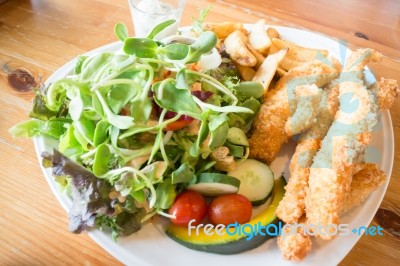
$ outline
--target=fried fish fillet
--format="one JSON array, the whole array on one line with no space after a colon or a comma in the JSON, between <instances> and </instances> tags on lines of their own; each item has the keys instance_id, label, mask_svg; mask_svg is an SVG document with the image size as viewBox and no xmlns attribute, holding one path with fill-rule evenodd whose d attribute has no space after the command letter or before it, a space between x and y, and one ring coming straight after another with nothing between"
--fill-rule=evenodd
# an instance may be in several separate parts
<instances>
[{"instance_id":1,"label":"fried fish fillet","mask_svg":"<svg viewBox=\"0 0 400 266\"><path fill-rule=\"evenodd\" d=\"M286 190L284 198L279 203L276 213L281 220L287 223L292 223L297 222L304 212L305 204L304 200L306 195L306 190L308 186L309 167L311 166L313 158L320 148L321 141L328 131L334 119L334 116L339 107L338 95L339 93L338 87L336 83L332 83L327 89L323 90L320 104L318 110L316 121L309 130L301 134L298 141L294 155L292 157L289 168L290 172L290 178L285 189Z\"/></svg>"},{"instance_id":2,"label":"fried fish fillet","mask_svg":"<svg viewBox=\"0 0 400 266\"><path fill-rule=\"evenodd\" d=\"M297 228L293 226L288 227L284 227L284 231L277 239L277 244L281 252L283 259L293 261L300 261L306 257L311 250L312 246L311 236L309 235L303 230L305 223L306 218L304 216L300 218Z\"/></svg>"},{"instance_id":3,"label":"fried fish fillet","mask_svg":"<svg viewBox=\"0 0 400 266\"><path fill-rule=\"evenodd\" d=\"M349 193L345 202L341 207L341 213L345 213L352 208L360 204L374 191L380 186L384 183L387 178L386 174L381 170L380 170L376 164L367 163L364 164L362 169L353 176L351 184Z\"/></svg>"},{"instance_id":4,"label":"fried fish fillet","mask_svg":"<svg viewBox=\"0 0 400 266\"><path fill-rule=\"evenodd\" d=\"M330 88L323 95L321 102L316 124L309 130L301 135L290 165L291 177L287 186L285 196L278 207L277 214L281 219L290 223L296 223L298 219L300 223L304 223L304 199L308 187L307 180L308 182L309 167L316 152L319 148L321 144L321 138L323 138L334 118L334 114L338 109L338 104L339 84L345 79L357 80L363 78L363 71L366 64L371 61L374 62L379 61L381 55L370 49L362 49L355 52L350 56L345 67L345 72L341 77L331 84ZM344 212L359 204L363 201L378 187L385 181L386 175L373 164L357 164L352 166L352 172L355 174L351 180L350 188L346 198L340 205L339 213ZM303 231L298 231L292 236L284 238L278 237L278 245L282 253L284 259L296 261L302 260L311 250L311 241L310 236L306 235ZM379 108L383 110L387 109L392 105L394 100L399 95L399 89L395 80L383 79L371 88L371 92L379 98ZM363 143L368 143L371 134L361 134L360 139ZM329 109L322 110L323 106L329 106ZM331 95L327 101L326 97L327 93ZM377 106L373 107L376 111ZM331 114L328 110L332 110Z\"/></svg>"},{"instance_id":5,"label":"fried fish fillet","mask_svg":"<svg viewBox=\"0 0 400 266\"><path fill-rule=\"evenodd\" d=\"M392 79L381 78L381 79L373 89L378 90L378 92L379 106L381 110L386 110L390 108L393 104L395 99L399 96L399 91L397 81Z\"/></svg>"},{"instance_id":6,"label":"fried fish fillet","mask_svg":"<svg viewBox=\"0 0 400 266\"><path fill-rule=\"evenodd\" d=\"M353 176L348 197L347 198L342 206L341 213L343 213L360 204L374 191L381 185L383 184L387 177L383 171L379 170L376 164L361 164L362 169ZM311 237L302 230L298 230L294 233L286 228L285 237L279 236L277 241L279 249L281 250L282 256L285 260L296 261L300 261L304 259L311 250L312 244ZM305 215L298 220L300 225L304 225Z\"/></svg>"},{"instance_id":7,"label":"fried fish fillet","mask_svg":"<svg viewBox=\"0 0 400 266\"><path fill-rule=\"evenodd\" d=\"M296 107L295 111L289 118L285 125L285 130L288 136L293 136L302 132L310 128L315 121L315 117L317 116L319 104L320 104L322 90L317 87L316 85L312 84L313 85L298 86L295 91L296 103Z\"/></svg>"},{"instance_id":8,"label":"fried fish fillet","mask_svg":"<svg viewBox=\"0 0 400 266\"><path fill-rule=\"evenodd\" d=\"M327 229L330 224L339 224L339 215L340 207L346 198L349 191L354 165L362 160L362 156L366 146L369 142L369 134L372 129L377 123L378 119L377 114L378 107L375 96L367 90L363 83L349 82L341 82L339 89L341 92L350 91L363 91L359 98L362 103L359 108L361 111L354 116L348 116L345 112L342 104L334 121L322 143L321 148L314 158L313 163L310 169L309 180L309 190L306 197L306 205L308 224L320 224ZM330 232L322 230L318 234L319 237L327 240L331 239L335 236Z\"/></svg>"},{"instance_id":9,"label":"fried fish fillet","mask_svg":"<svg viewBox=\"0 0 400 266\"><path fill-rule=\"evenodd\" d=\"M289 118L291 113L295 112L295 91L297 86L310 85L314 84L318 87L323 87L338 76L340 71L340 64L334 59L325 59L308 62L298 67L292 69L279 80L274 88L266 93L260 110L252 125L252 134L249 140L250 146L250 157L257 159L266 163L270 163L274 160L282 145L288 141L288 136L285 131L285 125Z\"/></svg>"},{"instance_id":10,"label":"fried fish fillet","mask_svg":"<svg viewBox=\"0 0 400 266\"><path fill-rule=\"evenodd\" d=\"M309 189L306 199L307 218L309 224L320 224L324 226L331 224L339 224L339 216L343 203L349 194L352 176L355 171L357 163L363 160L365 150L371 139L371 133L378 120L378 115L380 107L390 107L388 103L394 95L398 95L399 89L397 85L393 87L393 82L384 80L376 84L373 88L369 90L364 86L362 81L352 77L352 80L341 82L339 86L340 93L343 95L349 92L357 93L359 102L359 108L350 114L346 112L348 107L343 100L340 104L340 108L336 115L335 120L323 142L320 150L314 158L309 177ZM324 231L317 235L326 240L336 237L330 232ZM381 105L378 102L385 103Z\"/></svg>"},{"instance_id":11,"label":"fried fish fillet","mask_svg":"<svg viewBox=\"0 0 400 266\"><path fill-rule=\"evenodd\" d=\"M347 61L343 71L338 79L334 80L323 93L319 109L316 123L306 132L300 136L296 149L290 164L290 170L291 176L289 180L284 198L280 203L277 209L277 213L278 217L287 223L294 223L303 215L305 207L305 201L306 191L308 187L309 167L311 166L313 158L321 146L321 142L327 133L334 119L334 117L339 108L339 84L344 79L361 79L363 76L363 71L367 63L379 61L381 55L370 49L359 49L351 54Z\"/></svg>"}]
</instances>

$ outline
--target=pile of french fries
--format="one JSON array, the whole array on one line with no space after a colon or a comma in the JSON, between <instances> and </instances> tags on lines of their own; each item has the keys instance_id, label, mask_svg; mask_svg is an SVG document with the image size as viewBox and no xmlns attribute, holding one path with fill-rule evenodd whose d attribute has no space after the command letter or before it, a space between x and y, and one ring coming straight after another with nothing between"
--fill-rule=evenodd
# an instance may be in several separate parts
<instances>
[{"instance_id":1,"label":"pile of french fries","mask_svg":"<svg viewBox=\"0 0 400 266\"><path fill-rule=\"evenodd\" d=\"M227 22L217 23L203 23L203 29L213 31L221 42L220 45L224 45L227 53L235 64L243 80L248 81L259 81L264 87L265 91L267 91L275 75L282 76L291 69L318 58L328 57L328 50L313 49L302 47L286 40L282 40L278 31L272 27L266 27L264 18L253 25L250 30L246 30L242 23Z\"/></svg>"}]
</instances>

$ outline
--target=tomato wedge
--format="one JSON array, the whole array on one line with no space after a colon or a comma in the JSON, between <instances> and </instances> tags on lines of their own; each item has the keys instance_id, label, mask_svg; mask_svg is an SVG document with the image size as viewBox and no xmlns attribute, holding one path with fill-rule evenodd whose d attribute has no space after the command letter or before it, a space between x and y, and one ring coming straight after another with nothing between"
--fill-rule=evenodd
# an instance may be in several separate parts
<instances>
[{"instance_id":1,"label":"tomato wedge","mask_svg":"<svg viewBox=\"0 0 400 266\"><path fill-rule=\"evenodd\" d=\"M185 127L190 124L193 120L177 120L167 125L165 129L167 131L174 131L179 130Z\"/></svg>"}]
</instances>

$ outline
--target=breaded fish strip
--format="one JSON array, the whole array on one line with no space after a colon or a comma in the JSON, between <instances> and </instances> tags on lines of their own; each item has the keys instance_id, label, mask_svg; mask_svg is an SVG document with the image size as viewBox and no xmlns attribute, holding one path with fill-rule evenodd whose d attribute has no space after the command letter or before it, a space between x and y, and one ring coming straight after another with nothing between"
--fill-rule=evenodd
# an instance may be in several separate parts
<instances>
[{"instance_id":1,"label":"breaded fish strip","mask_svg":"<svg viewBox=\"0 0 400 266\"><path fill-rule=\"evenodd\" d=\"M304 212L305 204L304 200L306 195L306 190L308 186L309 167L311 166L313 158L320 148L321 141L328 131L334 119L334 116L339 107L338 96L339 92L337 84L333 82L327 89L323 90L320 104L316 121L309 130L301 134L294 154L292 157L289 168L290 170L290 178L285 189L286 190L284 198L279 203L276 213L280 219L286 223L292 223L297 222Z\"/></svg>"},{"instance_id":2,"label":"breaded fish strip","mask_svg":"<svg viewBox=\"0 0 400 266\"><path fill-rule=\"evenodd\" d=\"M360 204L375 190L381 185L383 184L387 177L383 171L379 170L376 164L367 163L360 165L362 169L353 176L349 194L341 210L341 214ZM278 246L281 251L282 256L285 260L296 261L300 261L305 258L307 254L311 251L312 244L310 235L305 234L303 231L300 230L292 235L287 235L284 237L278 236ZM304 216L299 219L300 225L304 223ZM284 233L289 234L288 230Z\"/></svg>"},{"instance_id":3,"label":"breaded fish strip","mask_svg":"<svg viewBox=\"0 0 400 266\"><path fill-rule=\"evenodd\" d=\"M380 54L370 49L359 49L351 54L346 64L345 69L341 76L330 84L327 90L323 91L321 102L319 109L316 123L306 132L300 135L297 147L290 164L290 168L291 176L289 180L284 198L280 203L276 212L279 218L288 223L294 223L303 215L305 207L305 198L308 187L309 168L312 164L312 160L316 153L320 148L322 139L325 137L334 119L334 117L339 107L339 85L342 79L347 78L351 76L357 79L362 78L365 65L370 61L375 62L380 59ZM394 82L389 82L391 86Z\"/></svg>"},{"instance_id":4,"label":"breaded fish strip","mask_svg":"<svg viewBox=\"0 0 400 266\"><path fill-rule=\"evenodd\" d=\"M304 215L300 220L298 224L297 230L298 231L294 232L294 227L284 227L284 232L281 233L281 236L278 236L277 240L277 244L281 252L283 259L293 261L300 261L306 257L311 250L312 244L310 235L306 234L303 229L304 223L306 219Z\"/></svg>"},{"instance_id":5,"label":"breaded fish strip","mask_svg":"<svg viewBox=\"0 0 400 266\"><path fill-rule=\"evenodd\" d=\"M264 101L259 112L252 125L252 135L249 140L250 146L250 157L257 159L266 163L270 163L274 160L282 145L288 141L288 137L285 131L285 125L291 113L295 112L295 88L298 86L315 84L318 87L323 87L339 75L340 69L340 64L334 59L330 60L326 59L323 62L318 60L306 63L296 68L292 69L278 81L276 87L265 94Z\"/></svg>"},{"instance_id":6,"label":"breaded fish strip","mask_svg":"<svg viewBox=\"0 0 400 266\"><path fill-rule=\"evenodd\" d=\"M364 48L366 49L358 49L351 53L349 57L346 61L345 68L344 66L343 73L345 75L353 75L354 77L359 79L363 79L363 74L365 67L368 63L376 63L381 61L381 59L382 55L378 52L373 49L369 48Z\"/></svg>"},{"instance_id":7,"label":"breaded fish strip","mask_svg":"<svg viewBox=\"0 0 400 266\"><path fill-rule=\"evenodd\" d=\"M306 198L307 219L309 224L320 224L325 227L331 224L339 224L339 214L350 190L351 178L356 168L356 164L363 159L366 147L369 143L371 138L371 133L374 127L378 123L379 102L388 102L388 99L399 93L399 86L387 86L381 82L374 86L371 90L367 90L362 81L353 80L341 82L339 86L340 93L344 94L348 92L357 92L360 103L358 109L354 112L350 114L345 112L346 106L344 102L341 102L340 108L330 129L327 135L324 139L320 150L314 158L313 164L310 170L309 181L309 191ZM327 240L331 239L335 237L331 232L323 231L318 236ZM383 107L391 107L385 104Z\"/></svg>"},{"instance_id":8,"label":"breaded fish strip","mask_svg":"<svg viewBox=\"0 0 400 266\"><path fill-rule=\"evenodd\" d=\"M389 109L392 105L395 99L399 96L399 92L398 85L397 81L392 79L381 78L377 85L378 87L372 88L378 90L379 104L379 106L381 110L385 110Z\"/></svg>"},{"instance_id":9,"label":"breaded fish strip","mask_svg":"<svg viewBox=\"0 0 400 266\"><path fill-rule=\"evenodd\" d=\"M322 90L317 88L317 86L315 84L302 86L297 87L295 92L296 102L296 109L289 119L285 125L285 130L288 136L293 136L310 128L313 124L317 115L320 102L321 98L321 94Z\"/></svg>"},{"instance_id":10,"label":"breaded fish strip","mask_svg":"<svg viewBox=\"0 0 400 266\"><path fill-rule=\"evenodd\" d=\"M310 169L309 180L309 190L306 197L306 205L308 224L320 224L327 229L330 224L339 224L339 215L340 207L346 198L349 192L353 170L353 165L361 160L365 148L369 141L368 135L373 126L377 125L377 112L378 108L376 97L363 86L362 82L358 83L354 82L342 82L339 88L341 92L352 91L359 91L363 92L360 98L362 103L359 108L361 115L348 117L345 112L342 103L333 123L322 143L321 148L314 158L314 161ZM321 229L317 236L327 240L334 238L332 233Z\"/></svg>"},{"instance_id":11,"label":"breaded fish strip","mask_svg":"<svg viewBox=\"0 0 400 266\"><path fill-rule=\"evenodd\" d=\"M381 170L380 170L376 164L367 163L363 165L363 168L352 177L352 181L350 186L350 190L346 200L341 209L341 213L345 213L352 208L360 204L374 191L381 185L384 183L387 178L386 174Z\"/></svg>"}]
</instances>

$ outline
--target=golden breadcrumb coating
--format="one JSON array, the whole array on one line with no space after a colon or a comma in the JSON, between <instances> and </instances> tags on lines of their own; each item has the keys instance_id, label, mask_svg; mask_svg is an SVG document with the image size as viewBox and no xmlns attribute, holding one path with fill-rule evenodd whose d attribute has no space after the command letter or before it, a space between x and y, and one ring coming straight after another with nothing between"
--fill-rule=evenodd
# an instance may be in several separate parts
<instances>
[{"instance_id":1,"label":"golden breadcrumb coating","mask_svg":"<svg viewBox=\"0 0 400 266\"><path fill-rule=\"evenodd\" d=\"M361 169L353 176L349 194L342 206L341 213L343 213L360 204L375 190L381 185L383 184L387 177L385 173L378 168L376 164L365 163L367 164L360 164L357 166ZM310 251L312 246L311 237L302 231L298 231L292 236L288 235L284 237L278 237L278 246L281 250L282 256L285 260L296 261L302 261ZM304 224L304 216L299 219L299 224ZM286 234L289 232L286 228Z\"/></svg>"},{"instance_id":2,"label":"golden breadcrumb coating","mask_svg":"<svg viewBox=\"0 0 400 266\"><path fill-rule=\"evenodd\" d=\"M302 132L310 128L313 124L317 115L320 102L321 98L321 92L323 91L313 84L311 85L306 85L297 87L295 91L296 103L296 107L295 111L288 120L285 125L285 130L288 136L293 136Z\"/></svg>"},{"instance_id":3,"label":"golden breadcrumb coating","mask_svg":"<svg viewBox=\"0 0 400 266\"><path fill-rule=\"evenodd\" d=\"M374 88L378 90L379 104L380 109L383 110L389 109L393 104L395 100L399 95L400 91L400 88L396 80L391 79L387 79L382 77L381 79L377 84L378 88Z\"/></svg>"},{"instance_id":4,"label":"golden breadcrumb coating","mask_svg":"<svg viewBox=\"0 0 400 266\"><path fill-rule=\"evenodd\" d=\"M351 73L353 76L355 74L357 79L362 79L363 77L362 73L364 72L365 66L369 63L377 63L381 61L382 55L378 52L373 49L369 48L366 48L362 49L358 49L351 53L349 57L347 58L345 66L343 70L343 73ZM350 72L358 72L356 73L352 73Z\"/></svg>"},{"instance_id":5,"label":"golden breadcrumb coating","mask_svg":"<svg viewBox=\"0 0 400 266\"><path fill-rule=\"evenodd\" d=\"M290 233L284 237L280 236L277 239L277 243L280 250L281 250L282 258L286 260L295 261L300 261L304 259L311 250L312 244L310 236L301 232L297 232L295 233Z\"/></svg>"},{"instance_id":6,"label":"golden breadcrumb coating","mask_svg":"<svg viewBox=\"0 0 400 266\"><path fill-rule=\"evenodd\" d=\"M304 230L304 226L306 226L305 222L307 217L303 216L299 218L299 221L296 225L292 224L288 224L283 227L283 231L279 237L278 235L277 242L278 246L281 252L283 259L291 261L300 261L304 259L311 250L312 246L311 236L307 234Z\"/></svg>"},{"instance_id":7,"label":"golden breadcrumb coating","mask_svg":"<svg viewBox=\"0 0 400 266\"><path fill-rule=\"evenodd\" d=\"M363 168L354 175L353 175L349 194L347 198L341 208L341 212L343 213L358 205L364 201L371 193L384 183L387 178L386 174L378 168L376 164L367 163L360 166Z\"/></svg>"},{"instance_id":8,"label":"golden breadcrumb coating","mask_svg":"<svg viewBox=\"0 0 400 266\"><path fill-rule=\"evenodd\" d=\"M378 121L378 115L379 109L378 100L379 90L367 90L359 76L358 67L351 65L353 61L349 61L344 69L354 71L341 73L341 80L339 87L340 94L352 93L356 95L359 103L356 111L348 113L348 104L344 101L340 103L340 108L335 117L334 121L322 143L320 151L316 155L310 170L309 181L309 189L306 199L307 218L309 224L320 224L324 226L331 224L339 224L339 217L342 206L349 194L352 176L355 171L355 166L363 157L366 147L370 141L371 137L370 133ZM372 49L364 49L363 53L357 52L361 59L358 61L363 63L368 61L368 57L363 57L366 53L373 61L381 55L376 55ZM318 236L327 240L334 238L335 236L326 231L322 231ZM393 91L398 89L392 86L386 86L387 92L380 97L391 97Z\"/></svg>"},{"instance_id":9,"label":"golden breadcrumb coating","mask_svg":"<svg viewBox=\"0 0 400 266\"><path fill-rule=\"evenodd\" d=\"M330 84L327 89L323 90L320 104L318 110L318 114L315 122L310 129L300 135L296 149L290 163L290 178L286 187L285 196L279 204L276 213L280 219L287 223L292 223L297 222L300 217L304 214L305 206L305 198L308 185L309 167L311 166L313 158L319 149L322 141L329 129L334 119L334 116L339 107L339 102L338 98L339 92L339 88L335 81Z\"/></svg>"},{"instance_id":10,"label":"golden breadcrumb coating","mask_svg":"<svg viewBox=\"0 0 400 266\"><path fill-rule=\"evenodd\" d=\"M288 183L285 188L285 194L283 198L280 202L277 208L276 213L279 218L286 223L292 223L297 222L299 218L303 215L305 207L304 199L306 196L306 190L308 186L308 182L309 168L312 163L312 159L319 148L319 140L313 139L300 141L297 146L289 167L290 169L290 178Z\"/></svg>"},{"instance_id":11,"label":"golden breadcrumb coating","mask_svg":"<svg viewBox=\"0 0 400 266\"><path fill-rule=\"evenodd\" d=\"M331 224L339 224L339 215L340 207L346 198L348 194L351 182L351 178L354 168L354 164L358 162L366 147L367 143L363 133L369 133L377 123L377 105L375 99L368 104L361 104L359 109L364 109L359 113L366 116L360 119L361 115L349 116L344 112L338 111L334 121L322 143L321 148L314 158L314 161L310 169L309 180L309 191L306 197L306 204L308 223L313 224L321 224L324 226ZM360 102L365 102L374 97L362 84L351 82L345 82L340 84L339 90L346 91L348 87L353 90L364 91L360 98ZM331 239L335 236L327 232L320 232L319 237L327 240Z\"/></svg>"},{"instance_id":12,"label":"golden breadcrumb coating","mask_svg":"<svg viewBox=\"0 0 400 266\"><path fill-rule=\"evenodd\" d=\"M318 87L322 87L338 76L339 72L337 62L326 59L323 62L318 60L306 63L298 67L292 69L278 81L274 89L267 92L260 110L252 125L252 134L249 140L250 146L250 157L257 159L266 163L270 163L274 160L282 145L288 141L288 137L285 131L285 125L291 113L295 112L295 88L298 86L315 84Z\"/></svg>"},{"instance_id":13,"label":"golden breadcrumb coating","mask_svg":"<svg viewBox=\"0 0 400 266\"><path fill-rule=\"evenodd\" d=\"M363 85L364 71L365 65L369 62L378 62L382 55L371 49L359 49L351 54L340 77L330 84L329 88L323 93L316 123L307 131L301 134L294 154L290 164L291 176L288 183L284 197L277 209L277 216L289 224L305 223L304 218L306 213L307 224L315 224L320 223L324 225L331 223L339 223L339 215L364 201L376 188L383 184L387 177L375 164L361 163L365 150L371 139L371 131L376 123L379 110L389 109L400 92L396 80L383 79L377 83L368 91ZM294 261L301 261L311 251L311 238L301 230L292 235L278 238L278 244L284 259ZM343 110L338 111L339 107L339 94L351 92L359 96L361 107L356 114L350 115ZM325 240L333 237L318 235ZM343 123L351 124L348 128Z\"/></svg>"}]
</instances>

